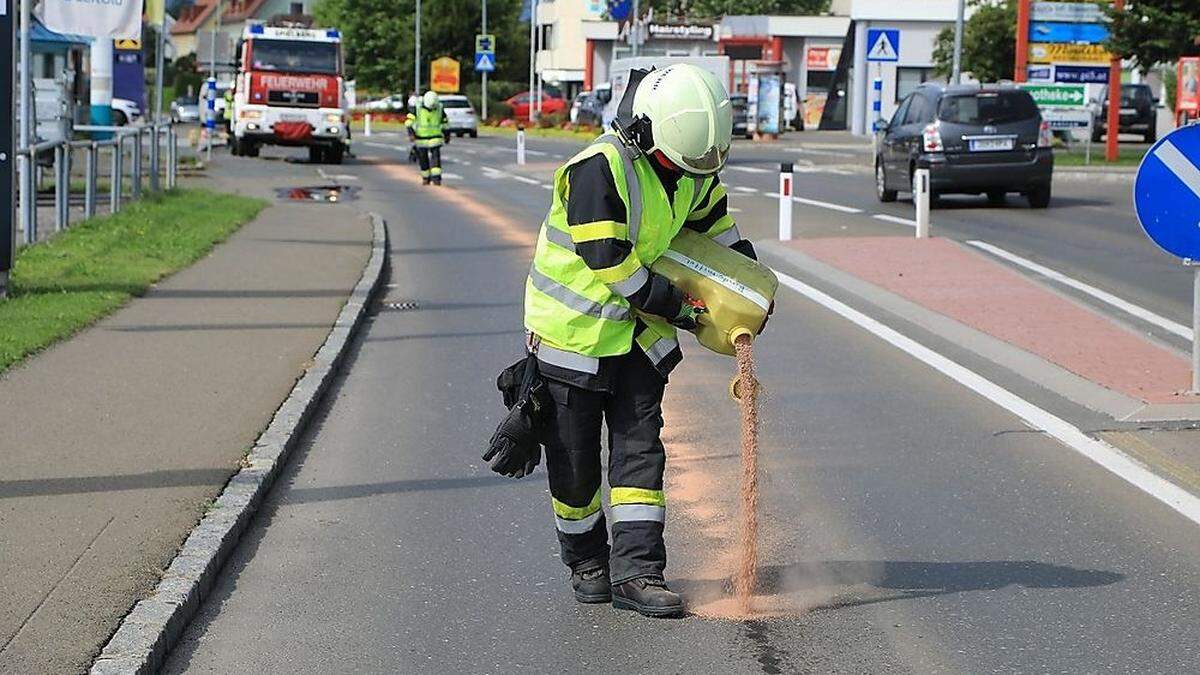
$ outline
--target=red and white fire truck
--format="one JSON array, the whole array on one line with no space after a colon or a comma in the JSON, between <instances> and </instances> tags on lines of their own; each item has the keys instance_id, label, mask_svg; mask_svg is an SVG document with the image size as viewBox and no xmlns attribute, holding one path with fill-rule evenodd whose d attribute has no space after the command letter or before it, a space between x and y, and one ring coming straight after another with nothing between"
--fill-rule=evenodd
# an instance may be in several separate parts
<instances>
[{"instance_id":1,"label":"red and white fire truck","mask_svg":"<svg viewBox=\"0 0 1200 675\"><path fill-rule=\"evenodd\" d=\"M262 144L309 147L309 161L341 163L349 134L344 92L343 63L340 47L341 37L338 30L252 24L245 28L239 47L239 67L235 82L234 111L231 121L234 154L256 157Z\"/></svg>"}]
</instances>

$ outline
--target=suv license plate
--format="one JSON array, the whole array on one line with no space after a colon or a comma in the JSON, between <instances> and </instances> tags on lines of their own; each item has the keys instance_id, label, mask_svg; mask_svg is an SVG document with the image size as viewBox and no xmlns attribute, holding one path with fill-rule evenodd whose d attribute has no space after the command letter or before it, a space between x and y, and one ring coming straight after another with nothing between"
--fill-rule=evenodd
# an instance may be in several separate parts
<instances>
[{"instance_id":1,"label":"suv license plate","mask_svg":"<svg viewBox=\"0 0 1200 675\"><path fill-rule=\"evenodd\" d=\"M971 139L969 142L969 150L973 152L986 151L1011 151L1014 147L1014 140L1011 138L989 138L985 139Z\"/></svg>"},{"instance_id":2,"label":"suv license plate","mask_svg":"<svg viewBox=\"0 0 1200 675\"><path fill-rule=\"evenodd\" d=\"M279 120L286 122L299 122L306 121L306 119L303 115L295 114L291 114L285 113L280 115Z\"/></svg>"}]
</instances>

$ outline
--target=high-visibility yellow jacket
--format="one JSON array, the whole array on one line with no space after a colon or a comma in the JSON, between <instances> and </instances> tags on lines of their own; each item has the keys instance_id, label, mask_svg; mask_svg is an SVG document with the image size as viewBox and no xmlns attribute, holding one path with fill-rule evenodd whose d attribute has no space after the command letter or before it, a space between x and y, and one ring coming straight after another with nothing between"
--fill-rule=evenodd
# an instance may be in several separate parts
<instances>
[{"instance_id":1,"label":"high-visibility yellow jacket","mask_svg":"<svg viewBox=\"0 0 1200 675\"><path fill-rule=\"evenodd\" d=\"M442 145L445 126L448 122L443 108L440 103L432 108L427 108L422 104L418 104L415 113L409 113L406 119L406 126L414 133L417 145L423 147L436 147Z\"/></svg>"},{"instance_id":2,"label":"high-visibility yellow jacket","mask_svg":"<svg viewBox=\"0 0 1200 675\"><path fill-rule=\"evenodd\" d=\"M525 327L541 339L537 358L554 366L594 374L598 371L600 358L628 353L635 341L665 376L681 357L674 327L664 320L660 302L654 315L636 304L645 296L655 276L648 269L684 226L702 232L727 247L742 239L728 210L725 189L716 176L700 178L681 176L670 198L647 158L623 145L615 135L603 135L556 171L551 208L540 231L525 291ZM591 221L587 208L569 206L571 191L600 191L607 185L572 185L572 169L602 155L621 202L598 209L604 218ZM676 299L671 313L680 307ZM644 326L635 336L635 326Z\"/></svg>"}]
</instances>

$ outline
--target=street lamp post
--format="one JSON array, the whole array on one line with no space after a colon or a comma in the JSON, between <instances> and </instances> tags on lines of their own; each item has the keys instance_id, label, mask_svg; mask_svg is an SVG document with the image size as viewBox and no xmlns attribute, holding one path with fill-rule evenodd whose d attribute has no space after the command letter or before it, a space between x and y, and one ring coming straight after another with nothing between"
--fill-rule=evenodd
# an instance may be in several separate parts
<instances>
[{"instance_id":1,"label":"street lamp post","mask_svg":"<svg viewBox=\"0 0 1200 675\"><path fill-rule=\"evenodd\" d=\"M957 5L957 12L955 26L953 60L951 82L958 85L961 81L961 63L964 21L964 8L965 0L958 0Z\"/></svg>"},{"instance_id":2,"label":"street lamp post","mask_svg":"<svg viewBox=\"0 0 1200 675\"><path fill-rule=\"evenodd\" d=\"M414 95L421 96L421 0L416 0L415 23L414 67Z\"/></svg>"}]
</instances>

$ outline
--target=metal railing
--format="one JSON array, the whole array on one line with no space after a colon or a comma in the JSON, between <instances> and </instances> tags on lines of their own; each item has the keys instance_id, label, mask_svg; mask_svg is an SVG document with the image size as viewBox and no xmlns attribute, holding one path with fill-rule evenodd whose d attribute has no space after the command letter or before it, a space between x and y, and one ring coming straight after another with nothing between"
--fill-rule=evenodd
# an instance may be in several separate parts
<instances>
[{"instance_id":1,"label":"metal railing","mask_svg":"<svg viewBox=\"0 0 1200 675\"><path fill-rule=\"evenodd\" d=\"M148 179L150 191L155 192L162 188L171 189L176 186L178 173L178 141L175 125L169 121L136 126L121 127L85 125L73 127L74 132L112 134L107 138L97 139L45 141L16 151L19 173L20 226L23 243L27 245L38 241L37 195L41 168L37 161L45 154L52 153L50 168L54 183L54 231L58 232L70 227L71 209L71 183L74 154L83 152L84 204L84 219L93 218L99 209L99 187L101 152L107 150L109 157L109 213L119 213L125 194L136 200L142 196L143 184ZM150 136L148 157L149 169L144 171L144 136ZM162 166L162 146L165 139L166 149L165 172ZM126 177L129 182L129 189L125 190ZM129 160L126 176L126 154Z\"/></svg>"}]
</instances>

